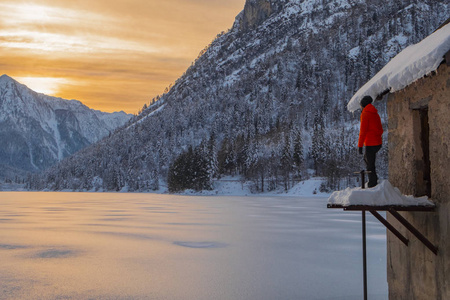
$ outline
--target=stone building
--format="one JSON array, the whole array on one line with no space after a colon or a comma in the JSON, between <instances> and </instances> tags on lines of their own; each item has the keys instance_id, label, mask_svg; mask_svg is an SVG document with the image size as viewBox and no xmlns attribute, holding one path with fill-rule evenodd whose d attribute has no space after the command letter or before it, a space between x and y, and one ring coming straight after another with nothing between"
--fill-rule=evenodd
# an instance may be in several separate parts
<instances>
[{"instance_id":1,"label":"stone building","mask_svg":"<svg viewBox=\"0 0 450 300\"><path fill-rule=\"evenodd\" d=\"M450 299L450 26L448 22L420 43L406 49L396 57L355 95L349 103L349 109L354 111L363 95L370 95L376 99L387 93L389 164L389 181L405 195L426 196L436 205L435 210L431 212L401 212L401 215L438 248L436 255L400 224L390 213L386 213L388 221L402 233L410 242L406 247L395 235L388 231L387 238L387 269L389 289L389 299L394 300L443 300Z\"/></svg>"},{"instance_id":2,"label":"stone building","mask_svg":"<svg viewBox=\"0 0 450 300\"><path fill-rule=\"evenodd\" d=\"M441 64L433 75L421 79L403 89L388 96L387 107L388 111L389 181L406 195L427 196L436 204L436 212L404 212L403 216L438 247L438 255L434 254L416 239L410 236L409 232L403 231L404 235L410 239L410 245L406 248L393 234L388 234L388 278L390 299L435 299L439 300L450 299L450 65L450 52L447 52L446 61ZM388 213L386 219L395 225L396 220ZM397 228L403 228L398 223Z\"/></svg>"}]
</instances>

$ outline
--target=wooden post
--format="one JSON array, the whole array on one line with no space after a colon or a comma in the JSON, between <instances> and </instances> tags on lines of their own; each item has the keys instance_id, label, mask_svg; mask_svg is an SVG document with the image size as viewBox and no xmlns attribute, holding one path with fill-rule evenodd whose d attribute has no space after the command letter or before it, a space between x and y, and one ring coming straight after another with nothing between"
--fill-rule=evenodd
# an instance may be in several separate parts
<instances>
[{"instance_id":1,"label":"wooden post","mask_svg":"<svg viewBox=\"0 0 450 300\"><path fill-rule=\"evenodd\" d=\"M361 173L361 188L364 189L365 189L365 171L363 170L359 173Z\"/></svg>"},{"instance_id":2,"label":"wooden post","mask_svg":"<svg viewBox=\"0 0 450 300\"><path fill-rule=\"evenodd\" d=\"M366 211L362 209L362 232L363 252L363 282L364 296L364 300L367 300L367 261L366 240ZM364 189L365 187L365 170L363 170L359 173L361 173L361 188Z\"/></svg>"},{"instance_id":3,"label":"wooden post","mask_svg":"<svg viewBox=\"0 0 450 300\"><path fill-rule=\"evenodd\" d=\"M364 210L362 210L362 233L363 239L362 237L363 243L363 275L364 293L364 300L367 300L367 262L366 243L366 211Z\"/></svg>"}]
</instances>

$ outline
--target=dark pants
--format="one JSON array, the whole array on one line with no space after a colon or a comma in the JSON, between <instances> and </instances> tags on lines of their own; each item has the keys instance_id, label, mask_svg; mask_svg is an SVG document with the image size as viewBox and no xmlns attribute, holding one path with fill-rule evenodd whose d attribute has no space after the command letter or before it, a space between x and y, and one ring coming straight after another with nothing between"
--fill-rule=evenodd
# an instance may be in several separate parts
<instances>
[{"instance_id":1,"label":"dark pants","mask_svg":"<svg viewBox=\"0 0 450 300\"><path fill-rule=\"evenodd\" d=\"M377 185L378 178L376 172L376 168L375 164L376 158L376 153L381 149L381 145L377 145L379 146L366 146L365 149L365 153L364 158L366 165L366 170L372 172L368 174L369 181L368 182L368 186L369 188L373 187Z\"/></svg>"}]
</instances>

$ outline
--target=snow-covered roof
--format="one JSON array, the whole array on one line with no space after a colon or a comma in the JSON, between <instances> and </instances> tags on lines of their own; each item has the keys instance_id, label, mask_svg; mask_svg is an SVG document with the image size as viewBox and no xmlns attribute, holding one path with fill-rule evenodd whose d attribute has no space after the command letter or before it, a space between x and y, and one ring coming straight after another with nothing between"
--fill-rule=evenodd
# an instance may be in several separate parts
<instances>
[{"instance_id":1,"label":"snow-covered roof","mask_svg":"<svg viewBox=\"0 0 450 300\"><path fill-rule=\"evenodd\" d=\"M366 94L375 99L379 95L386 91L393 92L400 90L426 75L436 70L444 59L444 55L450 50L450 22L417 44L412 45L406 48L396 56L368 82L352 97L347 106L348 110L353 112L360 108L360 101Z\"/></svg>"},{"instance_id":2,"label":"snow-covered roof","mask_svg":"<svg viewBox=\"0 0 450 300\"><path fill-rule=\"evenodd\" d=\"M435 206L426 196L417 198L410 196L402 195L398 188L393 187L388 180L384 180L378 185L372 188L367 189L357 188L348 188L342 191L333 192L328 199L328 204L331 205L346 207L351 206L400 206L404 207L419 206L433 207Z\"/></svg>"}]
</instances>

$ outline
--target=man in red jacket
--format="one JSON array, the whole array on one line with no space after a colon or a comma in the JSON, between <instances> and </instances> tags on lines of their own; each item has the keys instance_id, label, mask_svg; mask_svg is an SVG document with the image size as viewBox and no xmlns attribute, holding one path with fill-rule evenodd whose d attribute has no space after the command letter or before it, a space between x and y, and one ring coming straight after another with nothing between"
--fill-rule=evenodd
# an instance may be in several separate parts
<instances>
[{"instance_id":1,"label":"man in red jacket","mask_svg":"<svg viewBox=\"0 0 450 300\"><path fill-rule=\"evenodd\" d=\"M364 96L360 103L362 109L361 118L361 122L358 146L360 155L363 154L363 146L365 146L365 153L364 158L367 167L367 171L371 171L368 175L369 179L368 184L369 188L376 186L378 179L375 166L376 154L381 148L382 144L382 137L383 131L380 117L376 108L372 105L373 99L369 96Z\"/></svg>"}]
</instances>

